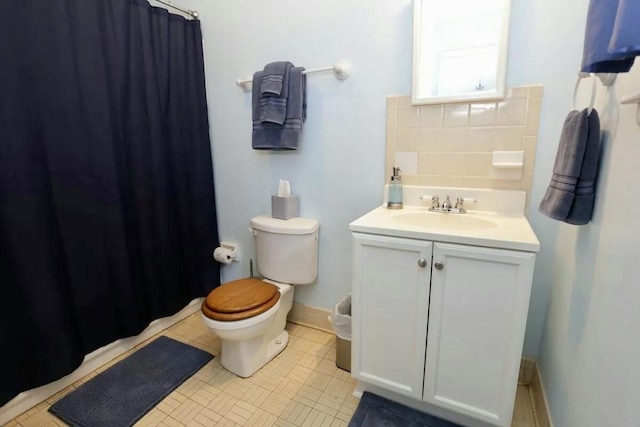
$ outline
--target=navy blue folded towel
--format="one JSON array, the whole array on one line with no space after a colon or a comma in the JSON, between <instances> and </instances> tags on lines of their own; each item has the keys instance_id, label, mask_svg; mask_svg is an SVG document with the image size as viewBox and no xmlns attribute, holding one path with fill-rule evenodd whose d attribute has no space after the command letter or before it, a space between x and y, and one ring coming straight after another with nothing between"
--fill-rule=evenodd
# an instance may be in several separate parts
<instances>
[{"instance_id":1,"label":"navy blue folded towel","mask_svg":"<svg viewBox=\"0 0 640 427\"><path fill-rule=\"evenodd\" d=\"M597 73L613 73L628 72L633 64L636 56L640 55L640 2L636 0L591 0L589 6L585 36L582 66L581 71Z\"/></svg>"},{"instance_id":2,"label":"navy blue folded towel","mask_svg":"<svg viewBox=\"0 0 640 427\"><path fill-rule=\"evenodd\" d=\"M303 73L304 67L287 67L287 75L282 81L283 86L280 90L280 95L276 97L272 91L277 90L277 85L272 84L274 79L264 80L265 70L256 72L253 77L252 102L252 120L253 124L252 141L252 148L257 149L282 150L294 150L298 148L302 130L302 125L306 117L306 77Z\"/></svg>"},{"instance_id":3,"label":"navy blue folded towel","mask_svg":"<svg viewBox=\"0 0 640 427\"><path fill-rule=\"evenodd\" d=\"M597 112L594 108L590 113L586 109L581 111L571 111L565 120L555 161L551 182L539 206L540 212L554 219L576 225L588 224L592 215L595 196L595 181L597 173L600 150L600 132L599 117Z\"/></svg>"},{"instance_id":4,"label":"navy blue folded towel","mask_svg":"<svg viewBox=\"0 0 640 427\"><path fill-rule=\"evenodd\" d=\"M565 222L574 225L582 225L586 224L591 220L595 198L595 182L597 175L601 146L599 115L594 108L588 117L588 133L583 162L579 177L576 186L574 199Z\"/></svg>"},{"instance_id":5,"label":"navy blue folded towel","mask_svg":"<svg viewBox=\"0 0 640 427\"><path fill-rule=\"evenodd\" d=\"M279 61L268 64L264 67L260 88L260 92L262 96L268 94L286 97L287 95L288 75L289 69L294 65L290 62L286 61ZM283 89L286 93L282 93Z\"/></svg>"},{"instance_id":6,"label":"navy blue folded towel","mask_svg":"<svg viewBox=\"0 0 640 427\"><path fill-rule=\"evenodd\" d=\"M273 123L282 125L286 118L286 110L289 94L289 75L293 64L287 61L281 61L267 64L263 70L259 88L260 92L260 121L263 123Z\"/></svg>"}]
</instances>

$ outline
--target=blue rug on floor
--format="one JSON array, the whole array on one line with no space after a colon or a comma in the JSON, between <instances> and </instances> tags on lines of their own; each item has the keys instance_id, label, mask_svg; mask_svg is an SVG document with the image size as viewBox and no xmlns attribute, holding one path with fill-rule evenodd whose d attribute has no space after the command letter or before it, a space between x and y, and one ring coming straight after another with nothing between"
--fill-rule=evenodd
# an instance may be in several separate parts
<instances>
[{"instance_id":1,"label":"blue rug on floor","mask_svg":"<svg viewBox=\"0 0 640 427\"><path fill-rule=\"evenodd\" d=\"M348 427L461 427L459 425L416 410L368 392L364 392L362 396L359 404L350 422Z\"/></svg>"},{"instance_id":2,"label":"blue rug on floor","mask_svg":"<svg viewBox=\"0 0 640 427\"><path fill-rule=\"evenodd\" d=\"M207 352L164 336L160 336L150 343L87 382L52 405L49 411L71 426L101 427L106 426L120 427L132 425L143 416L165 397L212 359L212 355Z\"/></svg>"}]
</instances>

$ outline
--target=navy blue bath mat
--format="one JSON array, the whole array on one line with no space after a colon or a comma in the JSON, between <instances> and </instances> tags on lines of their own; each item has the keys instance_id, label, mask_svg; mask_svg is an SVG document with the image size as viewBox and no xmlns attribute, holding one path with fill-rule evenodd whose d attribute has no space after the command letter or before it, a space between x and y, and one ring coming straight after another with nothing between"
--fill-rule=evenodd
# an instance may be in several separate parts
<instances>
[{"instance_id":1,"label":"navy blue bath mat","mask_svg":"<svg viewBox=\"0 0 640 427\"><path fill-rule=\"evenodd\" d=\"M461 427L459 425L416 410L368 392L364 392L357 408L349 424L349 427Z\"/></svg>"},{"instance_id":2,"label":"navy blue bath mat","mask_svg":"<svg viewBox=\"0 0 640 427\"><path fill-rule=\"evenodd\" d=\"M212 354L164 336L160 336L150 343L87 382L52 405L49 411L71 426L101 427L119 427L132 425L171 392L213 358Z\"/></svg>"}]
</instances>

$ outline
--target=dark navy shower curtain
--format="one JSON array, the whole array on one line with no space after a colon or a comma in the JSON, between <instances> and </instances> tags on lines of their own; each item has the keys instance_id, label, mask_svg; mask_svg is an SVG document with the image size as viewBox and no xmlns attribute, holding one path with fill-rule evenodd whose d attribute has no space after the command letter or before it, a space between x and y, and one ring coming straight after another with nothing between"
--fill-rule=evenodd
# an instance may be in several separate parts
<instances>
[{"instance_id":1,"label":"dark navy shower curtain","mask_svg":"<svg viewBox=\"0 0 640 427\"><path fill-rule=\"evenodd\" d=\"M89 352L120 338L138 334L154 319L170 315L219 284L219 270L211 255L218 243L200 25L138 0L24 0L0 2L0 353L0 406L18 393L52 381L72 372Z\"/></svg>"}]
</instances>

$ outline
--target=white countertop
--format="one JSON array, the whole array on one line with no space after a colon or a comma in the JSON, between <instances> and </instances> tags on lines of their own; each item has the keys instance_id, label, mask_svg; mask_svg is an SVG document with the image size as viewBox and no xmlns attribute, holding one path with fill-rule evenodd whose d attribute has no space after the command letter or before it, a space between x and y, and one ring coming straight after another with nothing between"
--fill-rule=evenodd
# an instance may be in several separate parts
<instances>
[{"instance_id":1,"label":"white countertop","mask_svg":"<svg viewBox=\"0 0 640 427\"><path fill-rule=\"evenodd\" d=\"M349 224L350 231L425 240L472 245L532 252L538 252L540 247L539 242L525 216L521 215L508 215L490 212L469 210L463 214L429 212L426 207L406 206L401 210L389 209L381 205ZM445 227L426 224L412 223L405 223L398 221L396 216L406 214L419 212L428 215L447 215L453 217L446 219L456 221L455 216L466 217L470 220L478 219L493 222L495 226L485 229L470 229L463 227Z\"/></svg>"}]
</instances>

